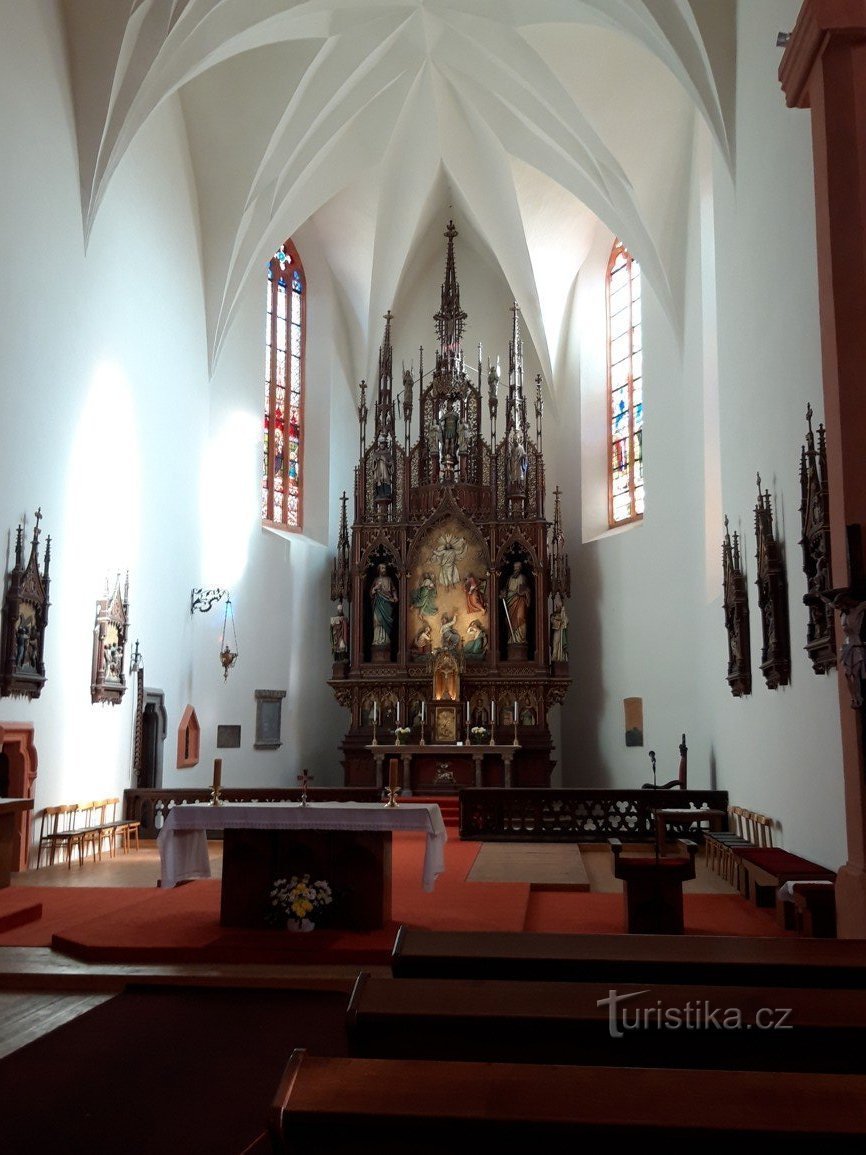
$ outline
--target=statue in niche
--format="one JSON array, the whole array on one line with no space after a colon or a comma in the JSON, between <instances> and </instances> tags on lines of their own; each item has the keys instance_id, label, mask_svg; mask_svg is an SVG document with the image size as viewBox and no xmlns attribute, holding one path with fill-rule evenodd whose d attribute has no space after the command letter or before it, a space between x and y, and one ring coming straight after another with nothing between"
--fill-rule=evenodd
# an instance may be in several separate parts
<instances>
[{"instance_id":1,"label":"statue in niche","mask_svg":"<svg viewBox=\"0 0 866 1155\"><path fill-rule=\"evenodd\" d=\"M524 485L528 466L526 450L516 431L512 429L508 460L508 482L510 488L520 488Z\"/></svg>"},{"instance_id":2,"label":"statue in niche","mask_svg":"<svg viewBox=\"0 0 866 1155\"><path fill-rule=\"evenodd\" d=\"M425 571L422 576L420 584L410 595L411 603L421 616L434 616L439 612L436 603L437 588L435 578L431 572Z\"/></svg>"},{"instance_id":3,"label":"statue in niche","mask_svg":"<svg viewBox=\"0 0 866 1155\"><path fill-rule=\"evenodd\" d=\"M458 451L460 424L459 414L455 411L453 400L450 396L446 403L446 408L440 417L442 448L443 454L446 459L456 459Z\"/></svg>"},{"instance_id":4,"label":"statue in niche","mask_svg":"<svg viewBox=\"0 0 866 1155\"><path fill-rule=\"evenodd\" d=\"M846 593L836 595L831 604L840 611L840 623L843 634L843 640L839 656L840 664L848 683L852 708L859 709L863 704L862 682L866 674L866 647L862 635L866 613L866 599L856 602Z\"/></svg>"},{"instance_id":5,"label":"statue in niche","mask_svg":"<svg viewBox=\"0 0 866 1155\"><path fill-rule=\"evenodd\" d=\"M431 554L431 560L439 567L439 583L446 589L458 585L460 581L460 576L457 563L465 554L467 550L466 539L460 536L454 537L451 533L441 534L436 546Z\"/></svg>"},{"instance_id":6,"label":"statue in niche","mask_svg":"<svg viewBox=\"0 0 866 1155\"><path fill-rule=\"evenodd\" d=\"M503 593L510 632L510 643L526 644L527 639L527 624L528 612L531 601L531 589L520 560L516 560L513 564L512 574L508 578Z\"/></svg>"},{"instance_id":7,"label":"statue in niche","mask_svg":"<svg viewBox=\"0 0 866 1155\"><path fill-rule=\"evenodd\" d=\"M568 619L562 595L558 592L554 594L552 611L550 619L551 635L551 661L556 662L568 662Z\"/></svg>"},{"instance_id":8,"label":"statue in niche","mask_svg":"<svg viewBox=\"0 0 866 1155\"><path fill-rule=\"evenodd\" d=\"M376 498L391 498L393 489L393 465L391 448L385 433L381 433L378 437L374 454L373 475Z\"/></svg>"},{"instance_id":9,"label":"statue in niche","mask_svg":"<svg viewBox=\"0 0 866 1155\"><path fill-rule=\"evenodd\" d=\"M458 452L461 454L466 454L469 452L471 436L471 430L468 422L464 420L460 423L458 437Z\"/></svg>"},{"instance_id":10,"label":"statue in niche","mask_svg":"<svg viewBox=\"0 0 866 1155\"><path fill-rule=\"evenodd\" d=\"M487 631L479 620L473 619L466 628L469 639L464 647L464 654L471 658L483 658L487 653L489 641Z\"/></svg>"},{"instance_id":11,"label":"statue in niche","mask_svg":"<svg viewBox=\"0 0 866 1155\"><path fill-rule=\"evenodd\" d=\"M373 645L377 647L390 646L394 623L394 607L399 599L392 579L388 573L385 563L378 563L377 574L370 588L370 596L373 613Z\"/></svg>"},{"instance_id":12,"label":"statue in niche","mask_svg":"<svg viewBox=\"0 0 866 1155\"><path fill-rule=\"evenodd\" d=\"M331 649L335 661L346 659L348 655L349 635L349 623L344 614L343 600L340 600L336 614L330 618Z\"/></svg>"}]
</instances>

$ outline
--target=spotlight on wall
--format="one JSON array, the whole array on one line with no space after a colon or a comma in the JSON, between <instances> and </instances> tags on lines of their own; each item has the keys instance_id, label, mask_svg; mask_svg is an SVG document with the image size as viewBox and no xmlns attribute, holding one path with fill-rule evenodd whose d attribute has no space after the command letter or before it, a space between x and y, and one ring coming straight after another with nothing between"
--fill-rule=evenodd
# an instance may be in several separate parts
<instances>
[{"instance_id":1,"label":"spotlight on wall","mask_svg":"<svg viewBox=\"0 0 866 1155\"><path fill-rule=\"evenodd\" d=\"M228 591L218 588L205 590L201 588L195 588L191 589L190 610L191 615L198 609L202 613L208 612L213 605L220 601L224 596L228 597Z\"/></svg>"},{"instance_id":2,"label":"spotlight on wall","mask_svg":"<svg viewBox=\"0 0 866 1155\"><path fill-rule=\"evenodd\" d=\"M139 640L136 639L133 652L130 659L130 673L138 673L143 667L143 657L139 648Z\"/></svg>"},{"instance_id":3,"label":"spotlight on wall","mask_svg":"<svg viewBox=\"0 0 866 1155\"><path fill-rule=\"evenodd\" d=\"M780 48L785 48L789 43L791 36L791 32L783 32L779 31L777 35L776 42L776 46Z\"/></svg>"}]
</instances>

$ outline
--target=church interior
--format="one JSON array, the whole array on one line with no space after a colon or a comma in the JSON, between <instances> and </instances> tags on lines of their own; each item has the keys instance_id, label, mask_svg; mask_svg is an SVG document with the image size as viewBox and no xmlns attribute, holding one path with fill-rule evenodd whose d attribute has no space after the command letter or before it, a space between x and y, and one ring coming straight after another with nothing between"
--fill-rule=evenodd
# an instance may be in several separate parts
<instances>
[{"instance_id":1,"label":"church interior","mask_svg":"<svg viewBox=\"0 0 866 1155\"><path fill-rule=\"evenodd\" d=\"M5 542L0 661L0 1069L20 1091L9 1150L145 1151L421 1151L493 1141L658 1136L727 1144L734 1135L803 1133L851 1151L863 1143L866 1067L840 1056L866 1033L866 792L861 624L866 606L863 358L866 354L866 201L862 161L866 76L864 0L351 0L0 0L2 400L0 531ZM616 985L658 1013L728 992L731 1007L793 1007L786 1044L737 1032L633 1030L626 1062L609 1003ZM268 862L234 811L266 803L296 816L268 833ZM69 1069L70 1047L93 1059L105 1094L97 1101ZM276 908L311 935L265 929L253 878ZM331 879L299 900L280 871ZM207 1095L197 1108L188 1064L199 1064ZM136 1093L160 1121L134 1123Z\"/></svg>"}]
</instances>

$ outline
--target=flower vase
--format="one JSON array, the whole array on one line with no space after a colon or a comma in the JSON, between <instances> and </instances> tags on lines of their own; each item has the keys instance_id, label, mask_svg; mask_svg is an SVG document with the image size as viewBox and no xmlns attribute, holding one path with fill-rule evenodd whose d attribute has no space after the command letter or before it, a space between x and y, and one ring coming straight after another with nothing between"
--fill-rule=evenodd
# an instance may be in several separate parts
<instances>
[{"instance_id":1,"label":"flower vase","mask_svg":"<svg viewBox=\"0 0 866 1155\"><path fill-rule=\"evenodd\" d=\"M311 920L307 918L298 919L294 917L290 917L287 922L287 930L293 932L309 932L315 930L315 923Z\"/></svg>"}]
</instances>

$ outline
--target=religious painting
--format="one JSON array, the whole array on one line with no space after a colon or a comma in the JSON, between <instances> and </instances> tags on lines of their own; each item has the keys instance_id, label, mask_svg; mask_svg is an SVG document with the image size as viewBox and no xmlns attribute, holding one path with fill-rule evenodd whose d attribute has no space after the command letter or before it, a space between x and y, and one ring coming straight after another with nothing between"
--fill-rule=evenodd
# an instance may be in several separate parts
<instances>
[{"instance_id":1,"label":"religious painting","mask_svg":"<svg viewBox=\"0 0 866 1155\"><path fill-rule=\"evenodd\" d=\"M625 743L627 747L642 747L644 743L643 704L642 698L636 697L624 698L625 734Z\"/></svg>"},{"instance_id":2,"label":"religious painting","mask_svg":"<svg viewBox=\"0 0 866 1155\"><path fill-rule=\"evenodd\" d=\"M481 541L473 527L455 515L438 523L428 531L415 553L415 561L409 579L410 620L409 624L410 656L414 659L438 650L462 655L468 660L486 659L489 643L488 574Z\"/></svg>"},{"instance_id":3,"label":"religious painting","mask_svg":"<svg viewBox=\"0 0 866 1155\"><path fill-rule=\"evenodd\" d=\"M93 703L100 702L119 704L125 692L126 684L124 672L124 661L127 636L129 607L128 598L128 574L121 594L121 574L117 574L114 589L110 593L107 579L103 597L97 600L92 656L91 699Z\"/></svg>"},{"instance_id":4,"label":"religious painting","mask_svg":"<svg viewBox=\"0 0 866 1155\"><path fill-rule=\"evenodd\" d=\"M456 706L439 706L435 708L434 717L433 739L434 743L454 744L457 740L457 728L458 712Z\"/></svg>"}]
</instances>

